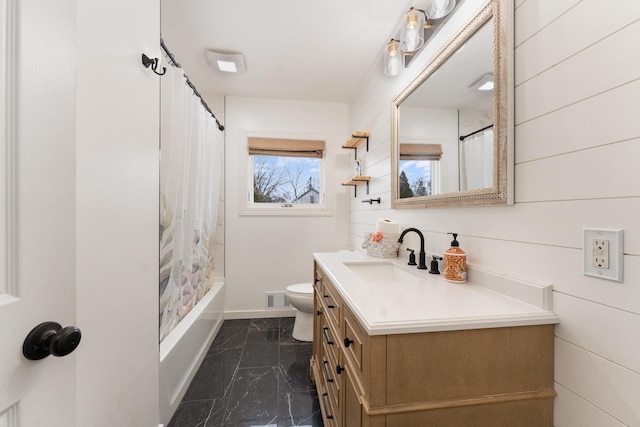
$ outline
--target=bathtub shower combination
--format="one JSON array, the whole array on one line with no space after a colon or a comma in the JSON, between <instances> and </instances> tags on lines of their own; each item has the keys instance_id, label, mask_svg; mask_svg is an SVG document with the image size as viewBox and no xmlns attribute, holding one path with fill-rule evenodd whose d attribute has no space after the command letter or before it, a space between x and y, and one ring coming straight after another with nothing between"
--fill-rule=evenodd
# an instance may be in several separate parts
<instances>
[{"instance_id":1,"label":"bathtub shower combination","mask_svg":"<svg viewBox=\"0 0 640 427\"><path fill-rule=\"evenodd\" d=\"M172 57L166 72L161 79L162 102L161 109L160 222L159 296L160 384L161 421L168 422L223 321L224 285L214 282L214 248L223 164L223 128L203 102L194 95L194 90L186 84L186 76Z\"/></svg>"},{"instance_id":2,"label":"bathtub shower combination","mask_svg":"<svg viewBox=\"0 0 640 427\"><path fill-rule=\"evenodd\" d=\"M179 404L196 372L224 321L224 283L217 281L205 296L182 320L165 338L160 344L160 419L162 423L168 423Z\"/></svg>"}]
</instances>

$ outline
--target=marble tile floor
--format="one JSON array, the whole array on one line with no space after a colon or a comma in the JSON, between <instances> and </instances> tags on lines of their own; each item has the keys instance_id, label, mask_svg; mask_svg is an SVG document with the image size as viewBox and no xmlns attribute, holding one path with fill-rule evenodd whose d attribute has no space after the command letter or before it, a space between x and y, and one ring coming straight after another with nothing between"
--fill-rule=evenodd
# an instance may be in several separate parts
<instances>
[{"instance_id":1,"label":"marble tile floor","mask_svg":"<svg viewBox=\"0 0 640 427\"><path fill-rule=\"evenodd\" d=\"M310 378L309 360L312 352L312 344L295 340L291 336L294 318L277 318L230 320L224 322L172 419L167 427L260 427L323 426L317 394Z\"/></svg>"}]
</instances>

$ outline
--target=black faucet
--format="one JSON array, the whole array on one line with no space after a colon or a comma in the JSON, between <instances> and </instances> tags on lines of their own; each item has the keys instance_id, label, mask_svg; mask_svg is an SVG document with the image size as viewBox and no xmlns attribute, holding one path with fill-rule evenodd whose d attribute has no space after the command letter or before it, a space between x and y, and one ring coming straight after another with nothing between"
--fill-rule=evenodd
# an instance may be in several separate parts
<instances>
[{"instance_id":1,"label":"black faucet","mask_svg":"<svg viewBox=\"0 0 640 427\"><path fill-rule=\"evenodd\" d=\"M424 241L424 237L422 233L418 229L414 228L406 228L401 234L398 240L398 243L403 243L403 239L406 233L411 232L411 231L415 232L419 235L420 239L420 245L419 260L418 269L427 269L426 262L426 258Z\"/></svg>"}]
</instances>

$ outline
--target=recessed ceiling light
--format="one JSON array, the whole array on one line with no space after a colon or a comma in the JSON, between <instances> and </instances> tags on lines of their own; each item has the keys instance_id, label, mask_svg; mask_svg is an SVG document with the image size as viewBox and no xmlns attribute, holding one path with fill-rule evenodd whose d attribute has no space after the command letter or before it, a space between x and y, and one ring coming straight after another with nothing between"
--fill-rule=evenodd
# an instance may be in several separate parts
<instances>
[{"instance_id":1,"label":"recessed ceiling light","mask_svg":"<svg viewBox=\"0 0 640 427\"><path fill-rule=\"evenodd\" d=\"M233 72L233 73L237 72L237 68L235 63L229 61L217 60L216 63L220 71L229 72Z\"/></svg>"},{"instance_id":2,"label":"recessed ceiling light","mask_svg":"<svg viewBox=\"0 0 640 427\"><path fill-rule=\"evenodd\" d=\"M494 86L494 79L493 74L487 73L480 78L468 87L474 90L485 91L489 91L493 90Z\"/></svg>"},{"instance_id":3,"label":"recessed ceiling light","mask_svg":"<svg viewBox=\"0 0 640 427\"><path fill-rule=\"evenodd\" d=\"M243 55L238 53L231 53L217 52L208 50L206 53L207 61L214 70L224 73L239 74L246 72Z\"/></svg>"},{"instance_id":4,"label":"recessed ceiling light","mask_svg":"<svg viewBox=\"0 0 640 427\"><path fill-rule=\"evenodd\" d=\"M492 81L487 81L477 88L481 91L486 91L493 90L494 86L494 82Z\"/></svg>"}]
</instances>

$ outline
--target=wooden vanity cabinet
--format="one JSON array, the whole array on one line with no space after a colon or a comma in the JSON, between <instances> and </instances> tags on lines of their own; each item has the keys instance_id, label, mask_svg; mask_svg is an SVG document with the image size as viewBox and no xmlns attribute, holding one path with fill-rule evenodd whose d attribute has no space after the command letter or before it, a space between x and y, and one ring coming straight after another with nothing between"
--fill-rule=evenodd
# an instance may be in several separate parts
<instances>
[{"instance_id":1,"label":"wooden vanity cabinet","mask_svg":"<svg viewBox=\"0 0 640 427\"><path fill-rule=\"evenodd\" d=\"M316 265L314 282L315 306L313 352L311 362L311 374L316 386L325 427L338 427L343 426L342 420L343 404L342 379L342 364L343 356L338 339L344 334L340 324L340 319L342 318L343 302L332 283L325 276L324 272Z\"/></svg>"},{"instance_id":2,"label":"wooden vanity cabinet","mask_svg":"<svg viewBox=\"0 0 640 427\"><path fill-rule=\"evenodd\" d=\"M553 324L402 334L368 335L320 267L316 264L316 314L314 326L314 351L311 362L313 378L317 388L325 426L361 427L464 426L488 427L553 426L553 400L556 394L553 388Z\"/></svg>"}]
</instances>

